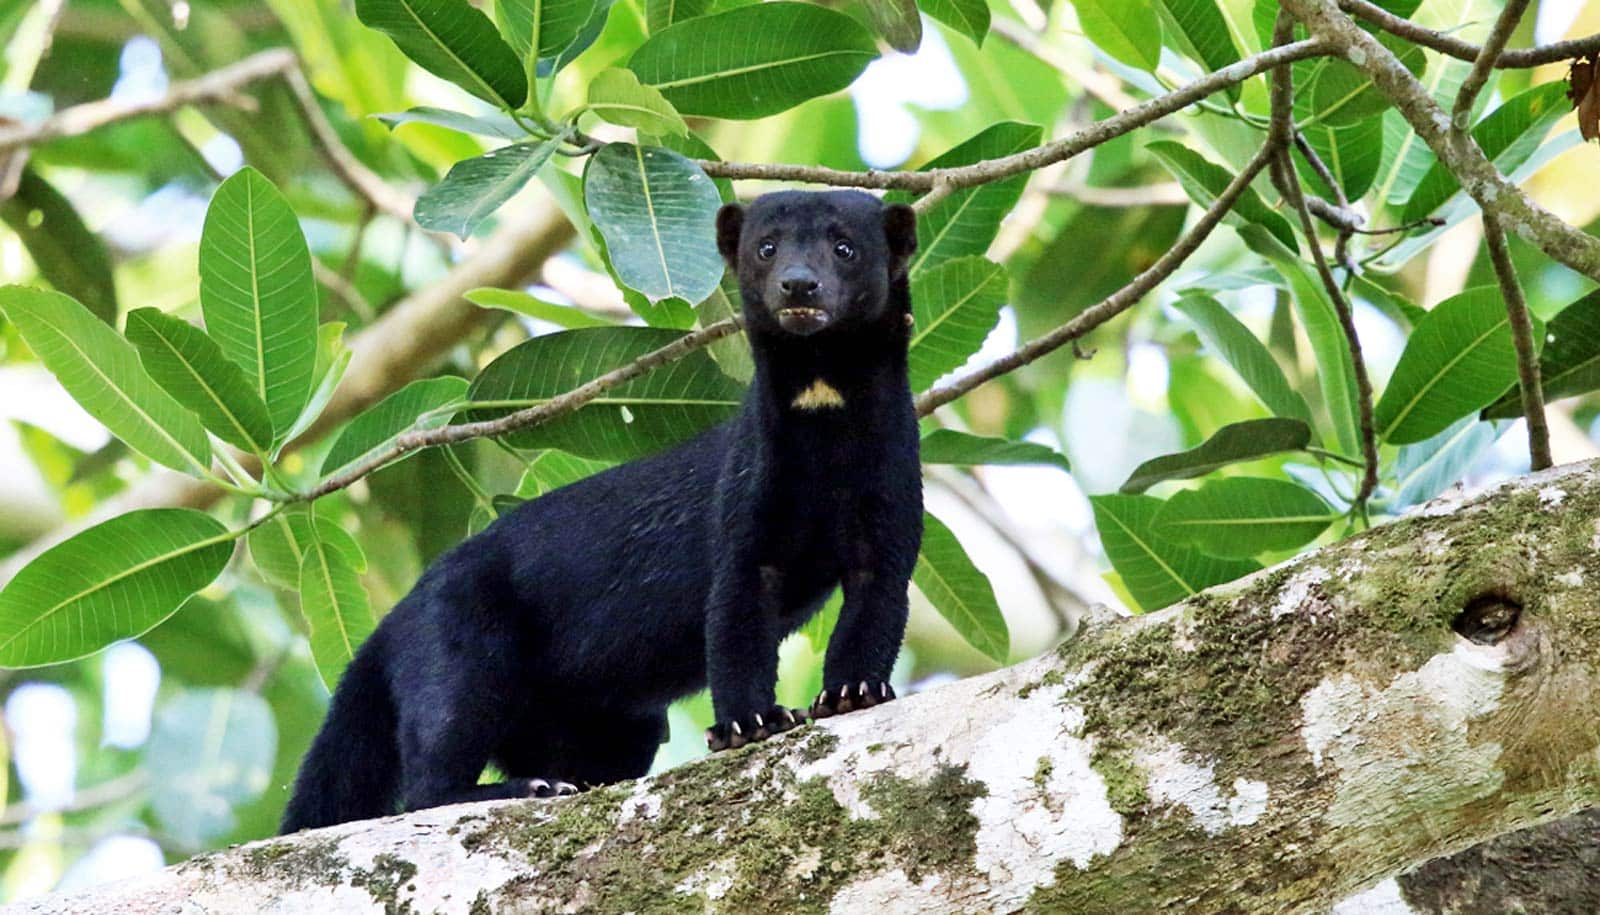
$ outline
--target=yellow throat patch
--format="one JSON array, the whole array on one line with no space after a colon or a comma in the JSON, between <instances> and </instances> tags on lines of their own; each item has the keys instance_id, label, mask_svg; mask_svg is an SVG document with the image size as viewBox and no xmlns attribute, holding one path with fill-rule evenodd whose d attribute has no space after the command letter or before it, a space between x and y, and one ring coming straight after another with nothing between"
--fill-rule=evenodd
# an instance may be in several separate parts
<instances>
[{"instance_id":1,"label":"yellow throat patch","mask_svg":"<svg viewBox=\"0 0 1600 915\"><path fill-rule=\"evenodd\" d=\"M843 395L819 376L812 384L797 395L790 405L795 409L809 411L814 410L843 408L846 404Z\"/></svg>"}]
</instances>

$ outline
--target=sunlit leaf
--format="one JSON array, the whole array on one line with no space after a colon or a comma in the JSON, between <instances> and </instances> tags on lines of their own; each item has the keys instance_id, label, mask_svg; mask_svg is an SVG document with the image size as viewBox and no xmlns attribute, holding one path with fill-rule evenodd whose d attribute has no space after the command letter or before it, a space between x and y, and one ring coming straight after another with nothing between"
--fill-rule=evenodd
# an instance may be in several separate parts
<instances>
[{"instance_id":1,"label":"sunlit leaf","mask_svg":"<svg viewBox=\"0 0 1600 915\"><path fill-rule=\"evenodd\" d=\"M1239 422L1225 426L1196 448L1151 459L1138 467L1120 489L1121 493L1139 493L1162 481L1198 477L1230 464L1259 459L1276 454L1304 449L1310 443L1310 428L1301 420L1285 418L1269 418Z\"/></svg>"},{"instance_id":2,"label":"sunlit leaf","mask_svg":"<svg viewBox=\"0 0 1600 915\"><path fill-rule=\"evenodd\" d=\"M1600 292L1594 292L1568 305L1549 322L1544 332L1544 345L1540 360L1542 392L1547 402L1600 389ZM1484 419L1504 419L1523 415L1520 388L1514 385L1482 413Z\"/></svg>"},{"instance_id":3,"label":"sunlit leaf","mask_svg":"<svg viewBox=\"0 0 1600 915\"><path fill-rule=\"evenodd\" d=\"M1065 455L1043 444L982 436L949 429L937 429L924 436L920 444L921 461L926 464L947 464L963 466L984 465L1052 465L1070 472L1070 465Z\"/></svg>"},{"instance_id":4,"label":"sunlit leaf","mask_svg":"<svg viewBox=\"0 0 1600 915\"><path fill-rule=\"evenodd\" d=\"M701 301L718 286L725 268L715 245L715 218L722 201L714 185L697 165L680 155L664 149L613 142L591 155L584 174L584 195L590 217L604 237L611 263L622 281L654 302L675 297L691 303Z\"/></svg>"},{"instance_id":5,"label":"sunlit leaf","mask_svg":"<svg viewBox=\"0 0 1600 915\"><path fill-rule=\"evenodd\" d=\"M574 306L553 303L523 291L481 287L467 292L463 295L467 300L484 307L501 309L558 325L566 329L611 326L615 323L595 316Z\"/></svg>"},{"instance_id":6,"label":"sunlit leaf","mask_svg":"<svg viewBox=\"0 0 1600 915\"><path fill-rule=\"evenodd\" d=\"M368 596L353 565L349 561L345 552L314 535L304 549L300 577L301 608L309 628L312 653L319 673L330 691L336 687L339 677L363 641L372 633L376 625Z\"/></svg>"},{"instance_id":7,"label":"sunlit leaf","mask_svg":"<svg viewBox=\"0 0 1600 915\"><path fill-rule=\"evenodd\" d=\"M1137 68L1154 72L1160 64L1161 24L1152 0L1071 0L1084 35L1100 50L1121 62Z\"/></svg>"},{"instance_id":8,"label":"sunlit leaf","mask_svg":"<svg viewBox=\"0 0 1600 915\"><path fill-rule=\"evenodd\" d=\"M919 0L919 5L923 12L969 38L976 44L981 46L990 26L990 11L987 3L982 0Z\"/></svg>"},{"instance_id":9,"label":"sunlit leaf","mask_svg":"<svg viewBox=\"0 0 1600 915\"><path fill-rule=\"evenodd\" d=\"M653 134L687 135L688 129L680 115L656 88L643 85L632 71L618 68L609 68L596 75L589 84L588 105L592 113L609 122Z\"/></svg>"},{"instance_id":10,"label":"sunlit leaf","mask_svg":"<svg viewBox=\"0 0 1600 915\"><path fill-rule=\"evenodd\" d=\"M462 132L513 141L528 139L528 133L510 117L502 113L496 112L474 115L427 106L418 106L402 112L382 113L374 116L392 129L407 123L424 123Z\"/></svg>"},{"instance_id":11,"label":"sunlit leaf","mask_svg":"<svg viewBox=\"0 0 1600 915\"><path fill-rule=\"evenodd\" d=\"M1007 298L1008 284L1004 268L979 256L968 256L947 261L934 268L917 274L912 281L913 326L908 357L912 387L916 390L924 389L940 377L965 363L979 348L998 322L999 312Z\"/></svg>"},{"instance_id":12,"label":"sunlit leaf","mask_svg":"<svg viewBox=\"0 0 1600 915\"><path fill-rule=\"evenodd\" d=\"M1156 529L1155 520L1163 505L1160 499L1139 495L1101 495L1090 497L1097 529L1106 555L1128 591L1144 611L1153 611L1189 597L1210 586L1234 580L1259 569L1259 565L1252 561L1214 557L1165 537Z\"/></svg>"},{"instance_id":13,"label":"sunlit leaf","mask_svg":"<svg viewBox=\"0 0 1600 915\"><path fill-rule=\"evenodd\" d=\"M933 515L925 514L921 549L913 573L913 582L933 606L969 644L998 663L1005 663L1009 653L1009 632L988 579L971 561L953 533Z\"/></svg>"},{"instance_id":14,"label":"sunlit leaf","mask_svg":"<svg viewBox=\"0 0 1600 915\"><path fill-rule=\"evenodd\" d=\"M1188 544L1210 555L1233 558L1248 558L1267 551L1293 549L1313 540L1341 515L1313 492L1289 481L1250 477L1229 477L1210 480L1198 489L1177 491L1163 505L1153 521L1157 532L1175 541Z\"/></svg>"},{"instance_id":15,"label":"sunlit leaf","mask_svg":"<svg viewBox=\"0 0 1600 915\"><path fill-rule=\"evenodd\" d=\"M137 347L146 370L170 395L197 414L206 427L221 439L249 452L264 456L270 449L274 437L271 416L238 365L227 359L218 345L200 329L153 308L140 308L128 314L126 336Z\"/></svg>"},{"instance_id":16,"label":"sunlit leaf","mask_svg":"<svg viewBox=\"0 0 1600 915\"><path fill-rule=\"evenodd\" d=\"M1281 368L1271 353L1236 317L1213 298L1200 295L1186 295L1179 298L1173 307L1191 319L1205 345L1235 370L1268 409L1279 416L1300 420L1309 426L1312 422L1310 411L1303 397L1290 386Z\"/></svg>"},{"instance_id":17,"label":"sunlit leaf","mask_svg":"<svg viewBox=\"0 0 1600 915\"><path fill-rule=\"evenodd\" d=\"M489 18L465 0L356 0L355 9L361 22L388 35L406 56L430 72L503 109L514 110L524 103L528 88L524 69L515 52L501 38Z\"/></svg>"},{"instance_id":18,"label":"sunlit leaf","mask_svg":"<svg viewBox=\"0 0 1600 915\"><path fill-rule=\"evenodd\" d=\"M314 538L343 553L347 563L361 573L367 572L366 559L359 545L352 536L331 519L317 516L304 504L290 506L251 531L246 538L248 550L257 569L267 582L293 591L299 588L301 567L308 546Z\"/></svg>"}]
</instances>

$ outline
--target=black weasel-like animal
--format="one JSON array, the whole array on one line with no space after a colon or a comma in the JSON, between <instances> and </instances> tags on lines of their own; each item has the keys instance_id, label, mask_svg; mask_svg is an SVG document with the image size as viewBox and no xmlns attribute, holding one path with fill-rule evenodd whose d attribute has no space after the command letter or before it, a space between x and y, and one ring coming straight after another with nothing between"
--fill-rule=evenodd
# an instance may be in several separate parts
<instances>
[{"instance_id":1,"label":"black weasel-like animal","mask_svg":"<svg viewBox=\"0 0 1600 915\"><path fill-rule=\"evenodd\" d=\"M776 192L717 214L718 247L738 277L756 374L737 417L660 454L618 466L523 504L437 560L362 646L342 677L327 719L301 767L281 828L285 833L412 809L479 799L550 795L645 774L665 734L668 703L710 684L716 720L706 737L712 749L735 747L796 726L806 714L774 705L779 641L814 614L836 584L844 589L843 609L825 656L824 690L809 711L819 718L893 699L888 680L907 621L907 585L920 544L922 507L917 428L906 366L911 314L906 264L916 245L913 211L860 192ZM492 760L509 778L479 786L480 771Z\"/></svg>"}]
</instances>

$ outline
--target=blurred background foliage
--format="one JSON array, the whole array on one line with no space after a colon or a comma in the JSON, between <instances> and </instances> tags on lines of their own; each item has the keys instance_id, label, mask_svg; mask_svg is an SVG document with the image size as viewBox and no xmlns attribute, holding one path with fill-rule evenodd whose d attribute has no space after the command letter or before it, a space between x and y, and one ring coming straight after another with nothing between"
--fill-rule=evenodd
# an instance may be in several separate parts
<instances>
[{"instance_id":1,"label":"blurred background foliage","mask_svg":"<svg viewBox=\"0 0 1600 915\"><path fill-rule=\"evenodd\" d=\"M240 549L222 576L153 631L76 662L1 673L8 775L0 821L0 892L5 900L97 882L273 832L295 768L327 706L294 589L265 579ZM1134 504L1107 501L1146 460L1199 446L1227 425L1274 413L1220 353L1231 317L1264 345L1311 413L1323 416L1311 343L1293 318L1293 288L1243 232L1219 231L1160 291L1086 341L982 387L946 409L936 425L1048 446L1071 463L929 467L928 506L986 575L1010 636L1001 658L986 656L919 599L896 680L911 690L1034 655L1061 639L1094 604L1143 610L1106 559L1094 516ZM277 185L298 215L318 267L320 321L345 323L351 336L480 247L499 221L564 186L558 173L528 187L463 244L376 209L333 170L286 85L270 80L249 87L250 102L128 120L0 160L0 280L54 286L116 326L136 307L197 317L201 223L218 181L248 163ZM989 6L926 2L916 54L883 53L849 88L755 120L689 118L696 136L725 161L802 163L852 169L919 166L1003 121L1037 125L1056 137L1210 69L1159 3L1145 3L1163 43L1108 41L1095 2L995 0ZM424 105L482 112L462 90L410 63L387 36L360 23L349 0L3 0L0 4L0 123L27 124L82 102L142 99L268 48L293 48L341 145L393 187L414 196L442 179L452 165L503 143L419 122L389 128L375 116ZM1261 142L1266 89L1262 79L1028 177L988 253L1010 283L998 323L973 361L990 359L1082 312L1151 264L1194 218L1185 153L1237 170ZM1475 210L1445 188L1429 206L1392 184L1425 185L1429 155L1382 105L1334 114L1307 88L1298 116L1324 120L1306 131L1378 226L1435 212L1450 224L1402 236L1358 237L1352 253L1365 269L1351 284L1358 326L1379 391L1399 360L1412 321L1465 289L1494 284ZM498 495L532 495L597 465L565 466L555 452L535 464L484 441L419 454L317 504L317 513L353 536L368 559L360 581L379 614L403 595L427 562L484 522ZM0 554L3 558L161 471L109 435L62 391L9 323L0 325ZM1376 516L1396 513L1460 483L1480 483L1527 469L1521 421L1465 418L1419 446L1386 446ZM1516 173L1542 205L1590 232L1600 211L1593 159L1562 104L1551 112ZM1329 505L1329 523L1240 553L1267 564L1361 526L1346 512L1356 479L1352 469L1290 451L1219 473L1297 482ZM581 238L529 275L528 291L605 323L638 322L591 239ZM552 80L546 111L579 105L596 74L626 59L651 33L651 3L615 0L594 42ZM526 338L555 330L551 315L520 301L519 307L460 341L433 373L469 377ZM1548 321L1594 286L1515 237L1510 246L1533 313ZM1550 410L1557 461L1595 456L1600 397L1561 399ZM1511 40L1514 47L1600 30L1600 6L1543 0ZM821 623L785 643L779 701L804 707L819 687ZM1427 0L1409 5L1414 20L1479 41L1499 8L1489 0ZM702 695L679 704L658 767L699 755L710 706ZM1480 104L1488 111L1566 74L1557 65L1500 73ZM1220 0L1237 54L1261 49L1262 3ZM1467 65L1414 50L1416 70L1442 95ZM283 459L288 474L315 465L331 439ZM944 22L982 12L990 29L955 30ZM249 518L242 500L216 510L235 527ZM1304 62L1301 86L1314 86L1318 61ZM1165 482L1155 492L1168 497L1195 484ZM739 6L741 0L710 0L703 13ZM861 5L827 4L868 23ZM576 175L582 164L560 161L550 172Z\"/></svg>"}]
</instances>

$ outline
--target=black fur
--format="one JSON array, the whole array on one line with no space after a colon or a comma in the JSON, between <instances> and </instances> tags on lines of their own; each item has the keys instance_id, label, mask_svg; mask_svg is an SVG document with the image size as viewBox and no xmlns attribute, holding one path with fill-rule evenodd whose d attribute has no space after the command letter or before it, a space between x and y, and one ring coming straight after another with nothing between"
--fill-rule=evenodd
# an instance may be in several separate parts
<instances>
[{"instance_id":1,"label":"black fur","mask_svg":"<svg viewBox=\"0 0 1600 915\"><path fill-rule=\"evenodd\" d=\"M717 750L788 729L805 716L775 706L778 643L814 614L834 586L842 583L846 602L825 657L825 690L812 710L820 717L892 699L887 680L902 640L907 612L907 584L920 543L922 502L916 424L905 361L911 315L905 262L916 246L913 214L860 192L774 193L718 213L718 245L739 279L757 374L737 417L663 453L621 465L522 505L436 561L363 645L338 686L328 718L302 765L282 827L285 832L452 802L553 793L548 779L595 785L643 775L666 734L666 705L710 683L717 721L707 740ZM505 783L475 785L484 764L492 761L510 777Z\"/></svg>"}]
</instances>

